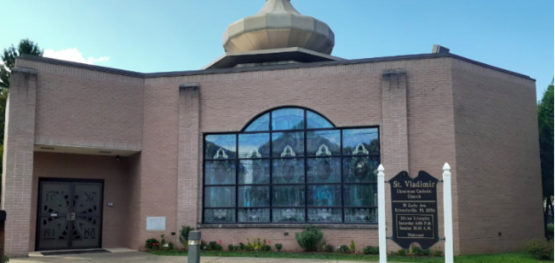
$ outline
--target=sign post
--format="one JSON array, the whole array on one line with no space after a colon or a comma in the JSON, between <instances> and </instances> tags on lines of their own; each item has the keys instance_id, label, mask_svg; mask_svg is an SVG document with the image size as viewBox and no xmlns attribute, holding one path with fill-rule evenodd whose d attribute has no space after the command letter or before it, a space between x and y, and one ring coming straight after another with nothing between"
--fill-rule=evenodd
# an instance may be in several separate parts
<instances>
[{"instance_id":1,"label":"sign post","mask_svg":"<svg viewBox=\"0 0 555 263\"><path fill-rule=\"evenodd\" d=\"M387 263L387 255L386 232L386 226L385 203L385 181L384 168L381 164L378 168L378 214L379 218L378 222L379 228L379 257L380 263Z\"/></svg>"},{"instance_id":2,"label":"sign post","mask_svg":"<svg viewBox=\"0 0 555 263\"><path fill-rule=\"evenodd\" d=\"M453 242L452 203L451 177L450 167L448 163L445 163L443 170L443 181L444 188L443 192L444 202L444 216L445 254L445 263L454 263Z\"/></svg>"},{"instance_id":3,"label":"sign post","mask_svg":"<svg viewBox=\"0 0 555 263\"><path fill-rule=\"evenodd\" d=\"M405 249L409 249L411 244L415 242L419 244L422 249L428 249L439 241L438 230L437 193L437 186L438 180L424 171L420 171L415 179L411 178L406 171L402 171L389 181L391 188L393 234L392 239L400 246Z\"/></svg>"}]
</instances>

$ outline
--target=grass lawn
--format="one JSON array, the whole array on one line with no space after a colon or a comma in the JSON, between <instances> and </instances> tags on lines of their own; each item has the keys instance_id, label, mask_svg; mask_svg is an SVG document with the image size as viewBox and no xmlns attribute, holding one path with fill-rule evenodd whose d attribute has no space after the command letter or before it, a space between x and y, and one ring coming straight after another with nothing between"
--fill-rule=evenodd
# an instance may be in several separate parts
<instances>
[{"instance_id":1,"label":"grass lawn","mask_svg":"<svg viewBox=\"0 0 555 263\"><path fill-rule=\"evenodd\" d=\"M379 261L378 256L370 255L361 255L330 253L299 253L277 252L252 252L206 251L202 251L200 256L221 257L235 257L268 258L306 258L338 260L369 261ZM528 263L549 262L547 261L539 261L533 258L525 252L517 252L513 253L508 253L485 255L481 255L461 256L455 257L455 262L462 263ZM444 262L444 258L440 257L413 257L389 256L387 261L398 262L410 262L433 263L440 263ZM151 254L163 256L186 256L188 252L182 251L152 251Z\"/></svg>"}]
</instances>

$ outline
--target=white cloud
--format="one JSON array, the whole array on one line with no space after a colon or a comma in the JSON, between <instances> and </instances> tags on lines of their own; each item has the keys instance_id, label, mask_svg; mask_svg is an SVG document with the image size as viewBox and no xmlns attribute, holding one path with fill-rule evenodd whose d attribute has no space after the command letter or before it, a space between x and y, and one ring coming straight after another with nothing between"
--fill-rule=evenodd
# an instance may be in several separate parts
<instances>
[{"instance_id":1,"label":"white cloud","mask_svg":"<svg viewBox=\"0 0 555 263\"><path fill-rule=\"evenodd\" d=\"M75 62L89 64L93 64L100 63L108 61L111 57L102 56L97 58L91 57L85 59L80 51L76 48L71 48L55 51L52 49L45 49L43 55L45 57Z\"/></svg>"}]
</instances>

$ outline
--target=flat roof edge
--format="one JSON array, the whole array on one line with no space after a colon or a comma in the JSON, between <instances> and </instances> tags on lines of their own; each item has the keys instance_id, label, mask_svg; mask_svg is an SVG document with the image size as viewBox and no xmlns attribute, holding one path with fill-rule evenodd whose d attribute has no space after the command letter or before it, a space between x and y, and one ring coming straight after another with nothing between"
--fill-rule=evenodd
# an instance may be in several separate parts
<instances>
[{"instance_id":1,"label":"flat roof edge","mask_svg":"<svg viewBox=\"0 0 555 263\"><path fill-rule=\"evenodd\" d=\"M23 55L16 58L18 59L42 62L52 64L79 68L109 73L142 78L176 77L181 76L221 74L271 70L280 70L300 68L306 68L332 66L371 63L404 60L430 59L439 58L452 58L461 60L473 64L525 79L537 81L530 76L507 70L450 53L426 53L424 54L406 55L383 57L348 60L336 61L315 62L311 63L291 64L278 65L254 67L232 68L197 70L150 73L143 73L112 68L67 61L57 59L33 56L29 55Z\"/></svg>"}]
</instances>

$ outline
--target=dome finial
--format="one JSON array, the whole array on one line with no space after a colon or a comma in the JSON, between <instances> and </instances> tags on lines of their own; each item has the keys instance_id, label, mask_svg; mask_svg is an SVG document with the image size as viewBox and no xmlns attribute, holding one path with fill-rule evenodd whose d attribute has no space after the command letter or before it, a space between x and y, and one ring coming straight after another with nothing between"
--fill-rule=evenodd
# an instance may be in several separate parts
<instances>
[{"instance_id":1,"label":"dome finial","mask_svg":"<svg viewBox=\"0 0 555 263\"><path fill-rule=\"evenodd\" d=\"M327 24L319 20L309 16L305 16L299 13L293 6L289 0L267 0L266 3L258 13L252 16L246 17L230 25L223 35L223 45L226 52L240 52L257 50L287 48L295 47L302 48L326 54L331 54L334 46L334 34Z\"/></svg>"}]
</instances>

